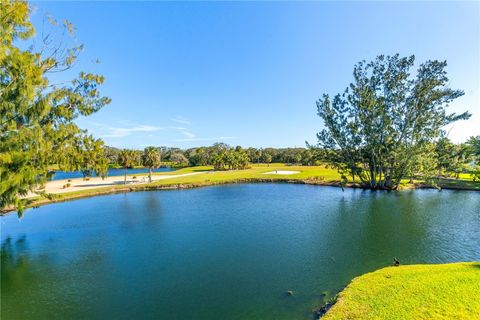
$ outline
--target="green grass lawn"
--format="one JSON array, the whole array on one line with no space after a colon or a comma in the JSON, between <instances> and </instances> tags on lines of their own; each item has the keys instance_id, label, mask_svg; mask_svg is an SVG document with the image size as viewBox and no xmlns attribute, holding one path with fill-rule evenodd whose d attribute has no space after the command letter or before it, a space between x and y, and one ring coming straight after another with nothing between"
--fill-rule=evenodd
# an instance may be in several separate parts
<instances>
[{"instance_id":1,"label":"green grass lawn","mask_svg":"<svg viewBox=\"0 0 480 320\"><path fill-rule=\"evenodd\" d=\"M188 167L172 172L165 172L155 173L155 175L161 175L182 174L196 172L204 172L203 174L176 178L155 182L152 184L170 185L174 184L195 183L222 182L253 179L290 180L320 179L326 182L340 182L340 176L335 169L330 169L323 166L291 166L283 164L270 164L269 166L265 164L254 164L249 169L241 170L219 171L213 171L212 166L192 167ZM286 175L278 174L265 174L278 170L299 171L299 173Z\"/></svg>"},{"instance_id":2,"label":"green grass lawn","mask_svg":"<svg viewBox=\"0 0 480 320\"><path fill-rule=\"evenodd\" d=\"M391 320L450 319L480 319L480 262L433 265L410 265L384 268L374 272L363 275L354 279L349 286L340 293L338 300L322 319L328 320L345 319L387 319Z\"/></svg>"},{"instance_id":3,"label":"green grass lawn","mask_svg":"<svg viewBox=\"0 0 480 320\"><path fill-rule=\"evenodd\" d=\"M283 181L288 180L312 180L309 182L316 183L335 184L340 182L340 176L336 170L322 166L293 166L277 163L268 165L264 164L253 164L250 169L243 170L221 171L213 171L212 166L190 167L180 169L174 172L162 172L153 174L160 175L182 174L186 173L207 171L206 175L201 175L182 177L154 182L153 185L168 185L193 183L198 184L204 184L223 183L231 181L244 180L266 179ZM438 185L443 188L458 189L480 190L480 183L472 181L469 175L465 174L459 179L450 179L442 178L438 180ZM268 174L264 174L276 170L280 170L299 171L299 173L290 175ZM399 187L403 189L416 186L409 183L409 179L404 179ZM414 184L421 184L422 180L414 180Z\"/></svg>"}]
</instances>

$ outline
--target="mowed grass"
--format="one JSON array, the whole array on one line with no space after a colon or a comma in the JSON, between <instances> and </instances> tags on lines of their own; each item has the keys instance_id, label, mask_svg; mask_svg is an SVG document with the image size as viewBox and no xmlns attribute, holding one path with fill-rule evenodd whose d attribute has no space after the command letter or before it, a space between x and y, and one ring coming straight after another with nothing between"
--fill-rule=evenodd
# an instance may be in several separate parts
<instances>
[{"instance_id":1,"label":"mowed grass","mask_svg":"<svg viewBox=\"0 0 480 320\"><path fill-rule=\"evenodd\" d=\"M340 181L340 176L335 169L327 168L324 166L291 166L283 164L255 164L248 169L242 170L214 171L212 166L190 167L180 169L174 172L167 172L155 173L155 175L176 175L197 172L203 172L201 174L157 181L151 184L156 185L166 185L195 183L224 182L232 182L246 180L306 180L310 179L333 183ZM292 174L266 174L275 171L298 171L298 173Z\"/></svg>"},{"instance_id":2,"label":"mowed grass","mask_svg":"<svg viewBox=\"0 0 480 320\"><path fill-rule=\"evenodd\" d=\"M339 184L341 179L340 174L334 169L323 166L292 166L278 163L269 165L263 164L253 164L250 169L242 170L220 171L213 171L213 167L209 166L189 167L178 170L174 172L167 172L155 173L155 175L163 175L182 174L196 172L205 172L205 174L199 175L175 178L154 182L153 185L198 184L204 184L225 183L246 180L265 180L282 181L291 180L308 181L320 184ZM442 178L438 180L438 186L442 188L472 190L480 190L480 182L473 182L469 174L462 174L460 179L448 178ZM416 185L422 185L423 181L415 179L414 184L410 184L408 179L403 179L400 185L400 189L406 189L415 188ZM286 175L280 174L267 174L265 173L276 171L299 171L299 173ZM353 182L349 176L349 183ZM360 183L357 177L356 183Z\"/></svg>"},{"instance_id":3,"label":"mowed grass","mask_svg":"<svg viewBox=\"0 0 480 320\"><path fill-rule=\"evenodd\" d=\"M349 319L387 319L391 320L452 319L480 319L480 262L471 262L469 263L460 263L433 265L410 265L384 268L374 272L363 275L354 279L347 288L340 293L338 300L322 319L328 320Z\"/></svg>"}]
</instances>

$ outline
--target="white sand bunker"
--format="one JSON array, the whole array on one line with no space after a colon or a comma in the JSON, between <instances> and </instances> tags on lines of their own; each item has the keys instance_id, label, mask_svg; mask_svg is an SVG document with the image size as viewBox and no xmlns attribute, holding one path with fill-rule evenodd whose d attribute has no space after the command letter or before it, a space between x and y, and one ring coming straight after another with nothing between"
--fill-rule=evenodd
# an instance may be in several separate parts
<instances>
[{"instance_id":1,"label":"white sand bunker","mask_svg":"<svg viewBox=\"0 0 480 320\"><path fill-rule=\"evenodd\" d=\"M275 170L277 171L273 171L264 173L265 174L274 174L289 175L293 174L300 173L300 171L296 171L280 170Z\"/></svg>"}]
</instances>

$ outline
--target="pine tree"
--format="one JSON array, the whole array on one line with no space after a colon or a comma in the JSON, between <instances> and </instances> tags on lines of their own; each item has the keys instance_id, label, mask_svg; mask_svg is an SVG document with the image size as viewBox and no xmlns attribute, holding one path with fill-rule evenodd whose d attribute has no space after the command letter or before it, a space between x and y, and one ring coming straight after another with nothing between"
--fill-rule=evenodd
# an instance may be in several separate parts
<instances>
[{"instance_id":1,"label":"pine tree","mask_svg":"<svg viewBox=\"0 0 480 320\"><path fill-rule=\"evenodd\" d=\"M71 68L82 49L82 45L69 47L52 44L51 35L35 38L36 42L42 43L39 49L34 46L18 46L20 41L34 43L35 30L30 20L30 8L27 2L14 0L0 0L0 209L16 207L21 215L24 202L21 198L31 191L35 191L37 185L42 184L46 179L49 166L56 164L63 170L72 170L84 166L85 170L97 171L102 174L106 169L106 161L102 161L102 142L89 136L73 122L77 117L90 115L109 103L110 99L100 95L98 88L105 80L102 76L81 72L78 77L66 83L60 84L51 83L49 76L52 72L61 73ZM73 37L73 26L66 21L62 27Z\"/></svg>"}]
</instances>

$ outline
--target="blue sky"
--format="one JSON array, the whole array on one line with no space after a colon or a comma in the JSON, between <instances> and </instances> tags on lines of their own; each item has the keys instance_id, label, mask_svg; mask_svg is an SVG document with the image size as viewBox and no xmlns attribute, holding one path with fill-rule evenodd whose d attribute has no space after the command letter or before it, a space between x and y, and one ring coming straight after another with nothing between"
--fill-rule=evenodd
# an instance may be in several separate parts
<instances>
[{"instance_id":1,"label":"blue sky","mask_svg":"<svg viewBox=\"0 0 480 320\"><path fill-rule=\"evenodd\" d=\"M429 2L336 2L195 2L191 3L167 2L36 2L33 21L41 31L43 14L47 12L59 20L67 19L77 26L77 40L86 46L74 70L59 77L66 77L81 70L98 72L107 78L101 92L112 98L112 103L94 115L76 122L111 146L141 148L147 145L188 147L211 144L219 140L234 145L262 147L304 146L306 140L312 143L323 124L316 114L315 101L324 93L335 94L342 91L351 82L354 63L364 59L369 60L380 54L416 55L417 62L433 59L447 60L451 87L465 90L465 96L457 100L449 109L453 112L471 111L474 117L451 128L449 136L455 141L464 141L469 135L480 135L480 2L459 3Z\"/></svg>"}]
</instances>

